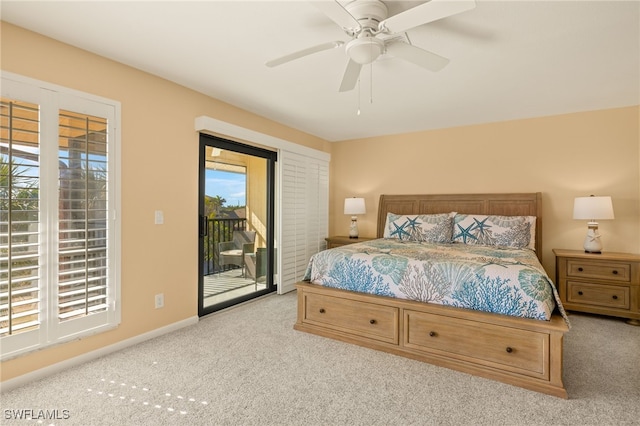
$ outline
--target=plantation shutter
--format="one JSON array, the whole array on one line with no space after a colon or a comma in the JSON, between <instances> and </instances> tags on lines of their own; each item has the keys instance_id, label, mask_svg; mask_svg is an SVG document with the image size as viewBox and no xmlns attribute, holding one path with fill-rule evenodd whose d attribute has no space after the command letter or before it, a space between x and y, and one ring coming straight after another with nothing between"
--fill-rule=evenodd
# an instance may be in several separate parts
<instances>
[{"instance_id":1,"label":"plantation shutter","mask_svg":"<svg viewBox=\"0 0 640 426\"><path fill-rule=\"evenodd\" d=\"M57 343L115 327L120 321L119 283L118 202L116 141L116 121L119 117L119 103L8 73L2 73L0 156L0 334L3 359Z\"/></svg>"},{"instance_id":2,"label":"plantation shutter","mask_svg":"<svg viewBox=\"0 0 640 426\"><path fill-rule=\"evenodd\" d=\"M59 114L59 183L58 300L58 317L61 322L107 310L107 235L108 231L107 222L107 184L108 174L107 151L107 119L63 110Z\"/></svg>"},{"instance_id":3,"label":"plantation shutter","mask_svg":"<svg viewBox=\"0 0 640 426\"><path fill-rule=\"evenodd\" d=\"M0 337L32 332L39 329L40 322L40 235L40 188L39 123L40 109L38 104L6 98L1 98L0 171Z\"/></svg>"},{"instance_id":4,"label":"plantation shutter","mask_svg":"<svg viewBox=\"0 0 640 426\"><path fill-rule=\"evenodd\" d=\"M328 234L328 162L296 153L281 150L280 157L281 209L281 240L280 247L281 265L279 279L279 293L284 293L295 289L294 284L303 279L310 257L317 252L326 248L326 238Z\"/></svg>"},{"instance_id":5,"label":"plantation shutter","mask_svg":"<svg viewBox=\"0 0 640 426\"><path fill-rule=\"evenodd\" d=\"M57 271L54 272L55 291L50 298L54 303L52 309L52 334L57 340L113 327L119 321L116 303L116 285L115 216L115 189L113 175L113 141L115 130L115 108L111 105L74 96L60 95L57 114L57 199L55 204L58 221L58 230L55 241Z\"/></svg>"}]
</instances>

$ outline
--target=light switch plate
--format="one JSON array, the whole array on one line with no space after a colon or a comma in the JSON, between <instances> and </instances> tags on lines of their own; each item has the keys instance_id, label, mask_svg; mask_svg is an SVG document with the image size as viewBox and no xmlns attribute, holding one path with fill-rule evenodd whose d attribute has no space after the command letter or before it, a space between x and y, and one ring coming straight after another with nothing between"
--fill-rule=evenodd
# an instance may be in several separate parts
<instances>
[{"instance_id":1,"label":"light switch plate","mask_svg":"<svg viewBox=\"0 0 640 426\"><path fill-rule=\"evenodd\" d=\"M163 224L164 222L163 210L156 210L155 213L155 224Z\"/></svg>"}]
</instances>

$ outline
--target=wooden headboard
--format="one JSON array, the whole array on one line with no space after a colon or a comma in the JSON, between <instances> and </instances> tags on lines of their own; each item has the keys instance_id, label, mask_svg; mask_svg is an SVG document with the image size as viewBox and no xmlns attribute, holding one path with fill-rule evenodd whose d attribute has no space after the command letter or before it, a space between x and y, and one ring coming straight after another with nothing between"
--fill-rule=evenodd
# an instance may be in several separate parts
<instances>
[{"instance_id":1,"label":"wooden headboard","mask_svg":"<svg viewBox=\"0 0 640 426\"><path fill-rule=\"evenodd\" d=\"M515 216L536 216L536 229L535 244L537 256L542 262L542 212L541 193L513 193L491 194L436 194L414 195L380 195L378 211L377 238L383 237L387 213L403 214L429 214L455 212L466 214L477 214Z\"/></svg>"}]
</instances>

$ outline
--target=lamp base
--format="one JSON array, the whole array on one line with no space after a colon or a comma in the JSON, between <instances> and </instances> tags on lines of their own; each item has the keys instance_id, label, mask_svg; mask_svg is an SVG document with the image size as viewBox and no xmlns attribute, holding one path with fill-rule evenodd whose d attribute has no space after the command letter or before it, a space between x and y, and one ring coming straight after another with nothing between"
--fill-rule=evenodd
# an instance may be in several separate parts
<instances>
[{"instance_id":1,"label":"lamp base","mask_svg":"<svg viewBox=\"0 0 640 426\"><path fill-rule=\"evenodd\" d=\"M352 215L351 220L349 235L349 238L356 239L359 237L357 223L357 217Z\"/></svg>"},{"instance_id":2,"label":"lamp base","mask_svg":"<svg viewBox=\"0 0 640 426\"><path fill-rule=\"evenodd\" d=\"M588 223L588 229L587 234L585 237L583 246L586 253L601 254L602 248L601 236L598 231L598 226L597 222L592 221Z\"/></svg>"}]
</instances>

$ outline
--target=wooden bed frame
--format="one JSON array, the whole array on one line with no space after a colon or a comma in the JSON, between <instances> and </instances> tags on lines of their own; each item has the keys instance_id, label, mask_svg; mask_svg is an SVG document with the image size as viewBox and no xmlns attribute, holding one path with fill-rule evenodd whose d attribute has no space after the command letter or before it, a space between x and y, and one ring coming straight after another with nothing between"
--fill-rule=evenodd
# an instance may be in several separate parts
<instances>
[{"instance_id":1,"label":"wooden bed frame","mask_svg":"<svg viewBox=\"0 0 640 426\"><path fill-rule=\"evenodd\" d=\"M554 314L550 322L514 317L459 308L346 291L302 282L296 284L298 295L298 311L295 329L426 362L559 397L568 398L562 381L563 361L563 337L569 326L559 314ZM536 216L536 249L539 259L542 255L541 234L542 220L541 193L502 194L388 195L381 195L379 204L377 237L382 238L387 212L406 214L429 214L455 211L470 214L523 215Z\"/></svg>"}]
</instances>

